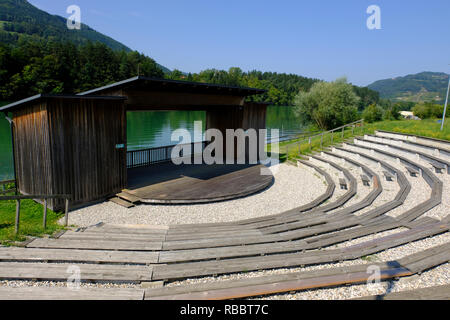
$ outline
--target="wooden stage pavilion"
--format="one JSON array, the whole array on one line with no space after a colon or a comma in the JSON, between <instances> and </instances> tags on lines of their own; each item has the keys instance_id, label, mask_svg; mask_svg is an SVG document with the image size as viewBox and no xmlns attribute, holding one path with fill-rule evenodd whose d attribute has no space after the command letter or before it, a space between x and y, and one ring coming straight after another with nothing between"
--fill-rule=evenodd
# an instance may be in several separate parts
<instances>
[{"instance_id":1,"label":"wooden stage pavilion","mask_svg":"<svg viewBox=\"0 0 450 320\"><path fill-rule=\"evenodd\" d=\"M28 195L45 195L68 194L72 196L71 207L78 207L120 195L121 201L163 203L193 203L226 200L255 193L271 185L273 177L260 175L260 165L197 165L177 167L170 162L171 146L132 151L127 151L127 112L181 110L206 111L206 129L215 128L225 134L226 129L265 129L267 104L245 102L245 97L264 93L265 90L209 84L148 78L140 76L76 95L50 95L42 94L16 102L0 108L0 112L12 116L13 149L16 185L19 192ZM63 209L63 200L49 200L47 205L54 210Z\"/></svg>"}]
</instances>

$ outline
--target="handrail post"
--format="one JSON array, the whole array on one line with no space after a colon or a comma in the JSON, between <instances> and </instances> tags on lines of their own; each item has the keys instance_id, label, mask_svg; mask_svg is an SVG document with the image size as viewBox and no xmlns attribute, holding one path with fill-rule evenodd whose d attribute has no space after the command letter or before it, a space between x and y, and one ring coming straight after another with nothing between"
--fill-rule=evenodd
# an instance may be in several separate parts
<instances>
[{"instance_id":1,"label":"handrail post","mask_svg":"<svg viewBox=\"0 0 450 320\"><path fill-rule=\"evenodd\" d=\"M65 203L65 227L69 226L68 225L68 221L69 209L69 200L70 199L66 198Z\"/></svg>"},{"instance_id":2,"label":"handrail post","mask_svg":"<svg viewBox=\"0 0 450 320\"><path fill-rule=\"evenodd\" d=\"M16 209L15 226L15 235L17 235L19 231L20 221L20 199L19 199L17 200L16 201Z\"/></svg>"},{"instance_id":3,"label":"handrail post","mask_svg":"<svg viewBox=\"0 0 450 320\"><path fill-rule=\"evenodd\" d=\"M342 141L344 139L345 125L342 129Z\"/></svg>"},{"instance_id":4,"label":"handrail post","mask_svg":"<svg viewBox=\"0 0 450 320\"><path fill-rule=\"evenodd\" d=\"M322 132L321 137L321 143L320 147L322 150L323 146L324 132Z\"/></svg>"},{"instance_id":5,"label":"handrail post","mask_svg":"<svg viewBox=\"0 0 450 320\"><path fill-rule=\"evenodd\" d=\"M47 199L44 199L44 203L43 216L43 227L44 231L46 229L47 219Z\"/></svg>"}]
</instances>

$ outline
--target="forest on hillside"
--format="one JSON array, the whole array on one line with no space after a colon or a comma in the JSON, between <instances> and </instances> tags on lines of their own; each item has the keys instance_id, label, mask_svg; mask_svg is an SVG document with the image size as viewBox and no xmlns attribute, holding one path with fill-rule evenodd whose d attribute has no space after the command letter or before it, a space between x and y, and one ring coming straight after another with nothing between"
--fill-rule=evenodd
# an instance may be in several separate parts
<instances>
[{"instance_id":1,"label":"forest on hillside","mask_svg":"<svg viewBox=\"0 0 450 320\"><path fill-rule=\"evenodd\" d=\"M20 41L14 45L0 43L0 101L16 101L40 93L78 93L133 77L137 75L158 78L165 78L169 79L258 88L267 90L266 94L250 97L249 101L267 102L277 105L292 105L295 97L300 92L306 92L319 80L303 77L298 75L256 71L244 72L238 68L231 68L227 71L211 69L188 75L176 70L170 73L165 73L153 59L135 51L119 51L111 49L106 44L89 42L83 45L77 45L71 42L47 41ZM354 91L361 99L359 109L363 110L366 105L379 102L379 96L377 92L364 88L353 86Z\"/></svg>"},{"instance_id":2,"label":"forest on hillside","mask_svg":"<svg viewBox=\"0 0 450 320\"><path fill-rule=\"evenodd\" d=\"M39 40L64 42L69 41L77 45L84 44L90 42L101 42L115 50L120 50L131 51L128 47L113 39L96 31L83 23L81 29L75 31L67 29L67 19L60 16L50 14L37 8L25 0L0 0L0 42L4 44L15 44L19 41L34 41Z\"/></svg>"},{"instance_id":3,"label":"forest on hillside","mask_svg":"<svg viewBox=\"0 0 450 320\"><path fill-rule=\"evenodd\" d=\"M6 44L0 44L0 100L7 101L13 101L25 98L40 93L77 93L136 76L139 68L140 74L144 76L162 78L164 73L153 59L134 51L116 51L99 42L78 46L70 42L42 41L26 41L14 46Z\"/></svg>"},{"instance_id":4,"label":"forest on hillside","mask_svg":"<svg viewBox=\"0 0 450 320\"><path fill-rule=\"evenodd\" d=\"M249 87L268 90L265 94L249 97L248 100L258 102L269 102L275 105L293 106L295 98L299 92L306 92L310 90L314 83L319 82L321 80L304 77L294 74L287 74L283 73L254 71L245 72L238 68L234 67L227 70L208 69L198 73L185 75L180 70L176 70L165 76L170 79L202 82L235 86ZM369 89L365 87L352 86L356 95L360 97L358 108L361 111L368 105L379 102L380 98L378 92Z\"/></svg>"}]
</instances>

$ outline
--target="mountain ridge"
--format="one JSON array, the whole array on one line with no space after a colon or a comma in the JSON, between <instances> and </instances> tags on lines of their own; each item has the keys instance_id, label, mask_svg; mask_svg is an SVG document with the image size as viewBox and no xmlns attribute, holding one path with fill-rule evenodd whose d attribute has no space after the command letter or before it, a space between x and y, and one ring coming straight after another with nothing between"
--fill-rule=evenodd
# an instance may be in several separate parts
<instances>
[{"instance_id":1,"label":"mountain ridge","mask_svg":"<svg viewBox=\"0 0 450 320\"><path fill-rule=\"evenodd\" d=\"M134 50L116 40L95 30L82 22L80 30L69 30L67 27L67 19L58 15L52 15L34 6L26 0L0 0L0 42L14 45L21 41L37 40L38 41L50 41L52 40L61 42L68 41L78 45L83 45L89 42L99 42L104 44L115 51L123 51L130 52ZM166 74L171 70L159 64L157 64Z\"/></svg>"},{"instance_id":2,"label":"mountain ridge","mask_svg":"<svg viewBox=\"0 0 450 320\"><path fill-rule=\"evenodd\" d=\"M425 71L419 73L387 79L378 80L368 86L369 89L379 92L381 97L387 99L391 99L395 101L402 101L421 102L434 100L438 103L444 103L449 79L449 75L442 72L435 72Z\"/></svg>"}]
</instances>

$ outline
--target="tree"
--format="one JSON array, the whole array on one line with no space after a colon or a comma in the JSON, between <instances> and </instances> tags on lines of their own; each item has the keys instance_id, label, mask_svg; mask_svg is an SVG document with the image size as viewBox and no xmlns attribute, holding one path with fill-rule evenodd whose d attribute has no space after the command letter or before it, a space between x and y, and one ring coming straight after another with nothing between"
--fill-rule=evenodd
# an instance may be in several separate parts
<instances>
[{"instance_id":1,"label":"tree","mask_svg":"<svg viewBox=\"0 0 450 320\"><path fill-rule=\"evenodd\" d=\"M363 119L368 122L371 123L375 122L380 121L383 119L383 115L384 113L383 108L375 104L372 104L365 109L363 113Z\"/></svg>"},{"instance_id":2,"label":"tree","mask_svg":"<svg viewBox=\"0 0 450 320\"><path fill-rule=\"evenodd\" d=\"M413 111L414 115L422 119L433 118L438 118L442 117L444 109L444 106L437 104L433 102L423 102L425 103L420 103L413 107L412 111Z\"/></svg>"},{"instance_id":3,"label":"tree","mask_svg":"<svg viewBox=\"0 0 450 320\"><path fill-rule=\"evenodd\" d=\"M398 103L391 105L386 109L384 110L383 119L386 120L398 120L401 118L400 111L402 111L402 104Z\"/></svg>"},{"instance_id":4,"label":"tree","mask_svg":"<svg viewBox=\"0 0 450 320\"><path fill-rule=\"evenodd\" d=\"M295 112L302 118L305 123L314 122L322 129L326 130L338 127L345 124L357 120L358 116L358 108L359 98L355 93L351 84L348 84L346 79L342 78L332 82L318 82L313 84L309 92L300 92L295 98Z\"/></svg>"}]
</instances>

